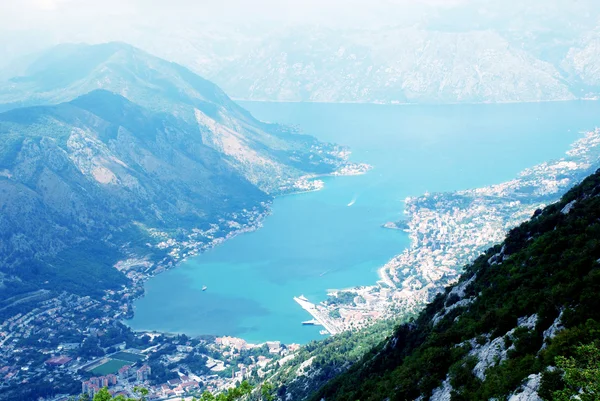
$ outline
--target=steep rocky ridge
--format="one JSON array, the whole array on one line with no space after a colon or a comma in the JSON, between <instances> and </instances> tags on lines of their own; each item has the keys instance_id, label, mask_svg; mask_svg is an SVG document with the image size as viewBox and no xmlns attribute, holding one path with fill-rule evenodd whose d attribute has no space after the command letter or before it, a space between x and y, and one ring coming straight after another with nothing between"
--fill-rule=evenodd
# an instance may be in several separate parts
<instances>
[{"instance_id":1,"label":"steep rocky ridge","mask_svg":"<svg viewBox=\"0 0 600 401\"><path fill-rule=\"evenodd\" d=\"M108 43L97 45L60 45L40 55L24 67L18 75L10 79L0 87L0 110L32 105L54 104L72 100L95 89L103 89L116 93L153 112L170 114L192 126L199 125L204 143L216 150L241 174L265 191L272 193L293 189L293 181L308 173L330 173L337 168L343 155L343 149L320 143L310 136L297 135L287 127L259 122L233 101L217 86L177 64L160 59L124 43Z\"/></svg>"}]
</instances>

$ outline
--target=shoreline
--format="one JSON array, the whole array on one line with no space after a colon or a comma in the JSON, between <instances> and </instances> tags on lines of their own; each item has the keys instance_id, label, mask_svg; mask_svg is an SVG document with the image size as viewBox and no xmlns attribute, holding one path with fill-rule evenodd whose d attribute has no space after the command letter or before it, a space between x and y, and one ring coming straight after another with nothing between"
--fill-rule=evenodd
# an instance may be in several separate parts
<instances>
[{"instance_id":1,"label":"shoreline","mask_svg":"<svg viewBox=\"0 0 600 401\"><path fill-rule=\"evenodd\" d=\"M459 105L492 105L523 104L563 103L579 101L588 102L599 102L600 98L582 98L546 100L516 100L494 101L470 102L401 102L395 103L392 101L381 102L369 101L321 101L299 100L281 100L259 99L251 99L232 97L230 98L236 102L274 103L285 104L296 104L300 103L313 104L320 104L333 105L337 104L346 105L367 105L390 106L436 106Z\"/></svg>"},{"instance_id":2,"label":"shoreline","mask_svg":"<svg viewBox=\"0 0 600 401\"><path fill-rule=\"evenodd\" d=\"M135 290L141 288L141 292L131 298L129 303L131 314L124 318L118 320L137 333L149 332L168 335L173 335L186 334L183 332L164 332L156 330L149 330L145 329L135 330L127 323L134 318L135 310L134 303L145 296L146 286L147 281L158 276L164 272L178 268L183 263L187 261L191 258L197 257L229 240L233 239L239 235L256 231L261 228L266 218L272 214L274 201L278 198L315 192L325 189L325 184L322 180L323 185L317 188L290 192L273 195L273 200L266 205L264 212L259 214L257 219L253 224L243 225L238 229L230 232L220 240L218 240L204 248L200 249L197 253L179 258L172 256L167 265L169 266L153 274L149 274L129 288L135 293ZM353 176L357 176L366 174L374 168L366 163L358 163L355 165L362 165L367 166L367 170L350 173L341 173L337 170L331 173L303 176L298 179L315 180L319 178ZM213 336L206 334L200 334L192 337ZM120 263L129 260L123 259L116 262L115 266ZM152 262L160 268L159 262ZM214 335L214 337L219 337L219 335ZM138 258L143 259L143 257Z\"/></svg>"}]
</instances>

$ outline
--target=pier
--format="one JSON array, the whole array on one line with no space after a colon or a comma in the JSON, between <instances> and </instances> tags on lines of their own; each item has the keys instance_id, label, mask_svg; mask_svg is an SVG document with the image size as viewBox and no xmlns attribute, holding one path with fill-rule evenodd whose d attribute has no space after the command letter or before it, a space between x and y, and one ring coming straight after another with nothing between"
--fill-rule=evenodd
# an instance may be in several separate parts
<instances>
[{"instance_id":1,"label":"pier","mask_svg":"<svg viewBox=\"0 0 600 401\"><path fill-rule=\"evenodd\" d=\"M299 297L294 297L294 300L306 311L313 316L314 320L324 327L331 335L339 334L342 330L337 327L336 325L328 315L327 311L322 311L317 308L317 306L308 301L303 295Z\"/></svg>"}]
</instances>

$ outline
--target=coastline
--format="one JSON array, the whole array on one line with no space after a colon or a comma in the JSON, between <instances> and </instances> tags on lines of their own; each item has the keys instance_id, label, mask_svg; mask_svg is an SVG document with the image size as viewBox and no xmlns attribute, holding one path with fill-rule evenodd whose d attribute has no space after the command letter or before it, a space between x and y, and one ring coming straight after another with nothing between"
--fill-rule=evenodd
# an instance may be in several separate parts
<instances>
[{"instance_id":1,"label":"coastline","mask_svg":"<svg viewBox=\"0 0 600 401\"><path fill-rule=\"evenodd\" d=\"M417 102L372 101L322 101L300 100L283 100L261 99L252 99L237 97L230 97L236 102L276 103L287 103L294 104L298 103L331 104L346 104L392 106L421 106L426 105L435 106L458 105L494 105L515 104L562 103L577 101L594 102L600 101L600 98L580 98L576 97L569 99L526 100L485 101L475 102L433 102L429 103Z\"/></svg>"},{"instance_id":2,"label":"coastline","mask_svg":"<svg viewBox=\"0 0 600 401\"><path fill-rule=\"evenodd\" d=\"M597 168L600 162L600 128L593 131L583 132L581 137L571 144L564 157L540 163L524 169L512 180L473 189L436 193L426 193L418 197L409 197L405 199L407 219L402 221L410 240L410 245L377 270L378 280L373 284L346 289L328 291L328 300L322 304L330 313L337 312L337 324L347 330L367 326L377 320L389 318L399 313L408 314L415 313L447 286L455 283L460 279L462 268L488 249L503 240L506 232L532 216L536 210L559 199L570 188ZM398 228L396 223L388 223L388 228Z\"/></svg>"},{"instance_id":3,"label":"coastline","mask_svg":"<svg viewBox=\"0 0 600 401\"><path fill-rule=\"evenodd\" d=\"M176 269L180 264L194 257L198 257L203 253L214 248L219 245L242 234L253 232L261 228L266 218L272 214L272 206L275 199L286 196L297 195L320 191L325 188L325 182L317 179L320 178L364 175L369 172L373 167L364 163L356 163L348 162L342 168L331 173L308 175L300 177L296 182L302 181L317 182L321 183L310 189L290 191L273 195L273 200L265 204L261 204L263 211L257 214L254 219L250 224L243 224L238 228L229 232L223 237L215 239L207 244L200 245L183 256L176 255L169 252L169 256L168 261L163 260L159 261L150 261L141 256L134 258L123 259L116 262L114 266L120 270L119 265L127 265L128 262L135 261L152 264L155 268L149 267L146 271L147 273L135 280L130 288L132 295L128 300L127 304L129 312L125 317L120 319L123 323L127 325L127 321L133 318L135 311L133 304L139 299L145 297L145 283L149 280L168 270ZM183 333L171 333L155 331L155 333L168 334L185 334ZM343 171L348 167L356 169ZM136 332L143 332L147 330L136 330ZM176 244L171 246L176 248ZM359 169L354 168L358 165Z\"/></svg>"}]
</instances>

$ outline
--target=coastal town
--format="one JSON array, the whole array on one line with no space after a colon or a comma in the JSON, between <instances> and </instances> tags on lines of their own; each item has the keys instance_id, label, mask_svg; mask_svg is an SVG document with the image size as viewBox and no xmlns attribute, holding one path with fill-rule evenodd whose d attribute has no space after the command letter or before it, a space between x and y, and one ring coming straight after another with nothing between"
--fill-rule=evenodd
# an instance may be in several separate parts
<instances>
[{"instance_id":1,"label":"coastal town","mask_svg":"<svg viewBox=\"0 0 600 401\"><path fill-rule=\"evenodd\" d=\"M181 261L199 254L237 235L258 229L269 212L270 203L264 202L253 208L231 213L205 228L182 232L171 233L138 224L138 228L147 234L149 240L146 245L150 251L146 256L123 249L130 257L118 261L114 267L126 276L129 282L117 290L109 290L100 298L40 290L14 302L6 301L0 313L6 313L0 326L0 389L3 394L36 399L65 400L74 395L85 394L91 398L104 386L114 395L134 396L137 386L149 389L149 399L179 399L183 396L197 395L206 390L217 392L233 387L244 379L258 380L279 364L287 361L300 346L296 344L282 344L277 341L251 345L239 338L210 336L200 339L190 339L185 336L133 332L121 321L133 317L133 300L144 295L144 285L147 280L175 266ZM288 190L292 192L301 192L321 189L325 183L316 176L307 176L296 180ZM338 175L361 175L369 169L369 165L348 163Z\"/></svg>"},{"instance_id":2,"label":"coastal town","mask_svg":"<svg viewBox=\"0 0 600 401\"><path fill-rule=\"evenodd\" d=\"M406 199L404 213L406 217L403 221L383 223L383 228L405 230L409 236L411 244L409 248L395 257L379 269L379 281L374 285L330 291L327 300L315 305L305 299L300 305L317 321L327 319L324 328L332 335L348 330L355 330L369 325L378 320L416 313L446 287L459 279L462 267L471 262L491 246L503 240L509 230L534 215L535 211L555 201L572 186L595 170L600 162L600 129L586 133L572 145L564 158L539 164L520 173L518 177L508 182L481 188L445 193L426 194Z\"/></svg>"},{"instance_id":3,"label":"coastal town","mask_svg":"<svg viewBox=\"0 0 600 401\"><path fill-rule=\"evenodd\" d=\"M64 294L41 302L40 307L27 313L14 316L0 325L0 388L4 394L27 396L31 390L30 384L41 390L30 396L58 400L67 400L72 395L85 394L91 398L104 386L114 395L134 396L139 386L149 390L148 399L162 400L179 399L183 396L197 395L206 390L217 392L233 387L243 380L264 377L279 363L299 348L297 344L284 345L276 341L252 345L242 339L230 337L189 338L183 335L168 335L156 333L133 332L118 321L128 312L125 308L112 317L103 316L108 309L116 308L120 304L117 299L127 294L123 292L99 301L88 298ZM63 389L59 394L52 394L55 388Z\"/></svg>"}]
</instances>

